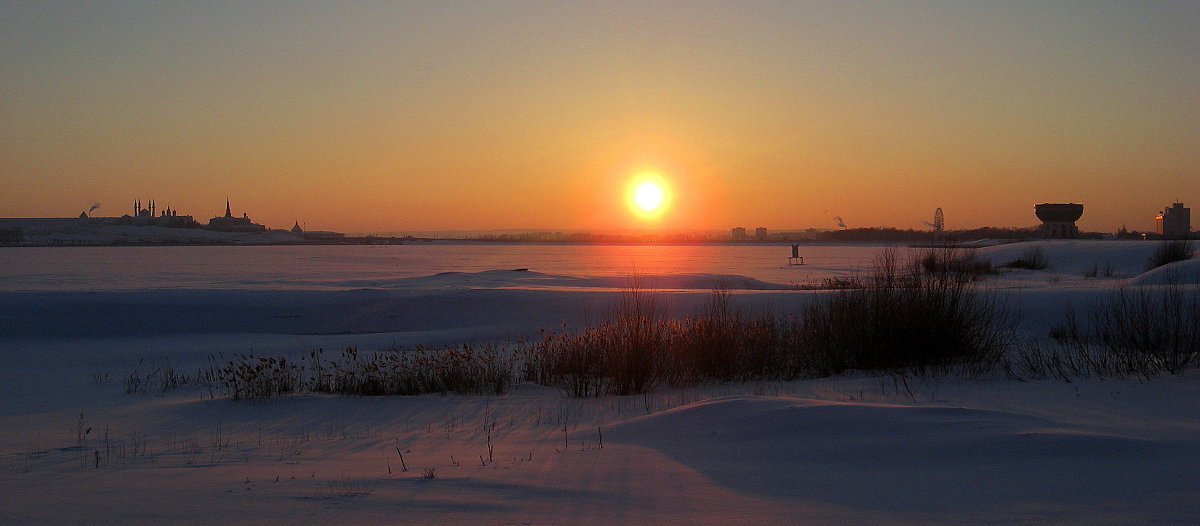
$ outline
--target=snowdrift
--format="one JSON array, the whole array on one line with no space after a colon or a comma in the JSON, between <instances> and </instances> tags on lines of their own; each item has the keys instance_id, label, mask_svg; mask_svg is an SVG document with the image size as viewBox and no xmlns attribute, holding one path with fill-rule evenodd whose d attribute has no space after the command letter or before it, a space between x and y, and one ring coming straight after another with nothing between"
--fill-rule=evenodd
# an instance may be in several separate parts
<instances>
[{"instance_id":1,"label":"snowdrift","mask_svg":"<svg viewBox=\"0 0 1200 526\"><path fill-rule=\"evenodd\" d=\"M1057 240L1045 240L1015 243L982 248L975 251L976 256L991 262L995 267L1027 256L1032 250L1040 250L1048 264L1047 273L1077 277L1090 272L1110 270L1113 278L1136 278L1147 272L1147 264L1161 242L1153 241ZM1197 260L1193 259L1185 265L1174 267L1183 272L1188 283L1197 283L1196 278L1200 273L1194 272ZM1134 284L1152 284L1155 280L1140 282L1135 280ZM1157 274L1157 269L1148 271Z\"/></svg>"},{"instance_id":2,"label":"snowdrift","mask_svg":"<svg viewBox=\"0 0 1200 526\"><path fill-rule=\"evenodd\" d=\"M1200 461L1200 439L1158 440L1113 435L1062 427L1062 423L1032 416L985 409L853 403L756 397L726 397L699 403L626 422L608 432L612 440L649 447L705 475L728 489L776 498L795 499L877 511L965 512L1040 506L1071 501L1079 507L1099 507L1114 499L1151 500L1172 492L1200 492L1200 479L1194 478L1191 467Z\"/></svg>"},{"instance_id":3,"label":"snowdrift","mask_svg":"<svg viewBox=\"0 0 1200 526\"><path fill-rule=\"evenodd\" d=\"M1190 260L1174 262L1148 271L1129 281L1129 285L1200 285L1200 259L1194 258Z\"/></svg>"}]
</instances>

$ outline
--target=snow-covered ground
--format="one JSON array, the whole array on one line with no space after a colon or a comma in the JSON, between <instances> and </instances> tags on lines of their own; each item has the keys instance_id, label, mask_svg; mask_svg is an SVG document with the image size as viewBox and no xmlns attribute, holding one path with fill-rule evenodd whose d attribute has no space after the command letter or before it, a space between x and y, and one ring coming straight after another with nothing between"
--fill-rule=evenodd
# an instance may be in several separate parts
<instances>
[{"instance_id":1,"label":"snow-covered ground","mask_svg":"<svg viewBox=\"0 0 1200 526\"><path fill-rule=\"evenodd\" d=\"M364 348L503 339L602 320L627 281L616 277L542 272L535 268L364 280L350 273L336 288L66 288L0 291L0 521L7 524L312 523L379 524L563 524L1030 523L1191 523L1200 511L1200 382L1194 373L1145 379L1021 382L1010 380L922 379L860 375L785 383L761 383L661 389L644 396L573 399L552 388L523 383L504 395L434 395L411 397L351 397L307 394L263 401L233 401L191 385L171 393L125 394L124 378L133 370L167 366L188 370L236 352L275 354L354 345ZM977 256L1003 264L1041 245L1049 269L1005 271L984 283L1019 316L1023 335L1044 336L1070 305L1079 310L1122 284L1162 284L1168 274L1196 289L1200 259L1145 272L1154 243L1082 241L1021 243L977 249ZM791 311L816 294L733 273L670 273L645 276L674 315L694 313L715 286L731 290L738 307ZM855 271L841 266L828 275Z\"/></svg>"}]
</instances>

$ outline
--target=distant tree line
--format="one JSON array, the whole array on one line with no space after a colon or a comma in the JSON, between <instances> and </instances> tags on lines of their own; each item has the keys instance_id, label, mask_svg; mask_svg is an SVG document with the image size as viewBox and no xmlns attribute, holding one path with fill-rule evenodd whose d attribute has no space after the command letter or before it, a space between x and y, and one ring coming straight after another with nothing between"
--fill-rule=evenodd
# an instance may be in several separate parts
<instances>
[{"instance_id":1,"label":"distant tree line","mask_svg":"<svg viewBox=\"0 0 1200 526\"><path fill-rule=\"evenodd\" d=\"M817 234L817 241L852 242L923 242L946 241L966 241L978 239L1029 239L1039 237L1037 228L1008 228L986 227L974 229L954 230L937 233L927 230L899 229L888 227L876 227L874 228L859 228L828 231ZM1080 233L1081 238L1100 238L1102 233Z\"/></svg>"}]
</instances>

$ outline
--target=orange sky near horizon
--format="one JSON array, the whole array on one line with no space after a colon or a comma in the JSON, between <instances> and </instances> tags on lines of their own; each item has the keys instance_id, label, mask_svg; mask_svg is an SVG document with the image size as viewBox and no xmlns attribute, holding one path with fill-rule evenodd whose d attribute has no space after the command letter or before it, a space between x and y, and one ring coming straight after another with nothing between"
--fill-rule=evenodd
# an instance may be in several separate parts
<instances>
[{"instance_id":1,"label":"orange sky near horizon","mask_svg":"<svg viewBox=\"0 0 1200 526\"><path fill-rule=\"evenodd\" d=\"M674 3L399 2L338 4L299 2L254 4L41 2L0 6L0 183L0 217L70 217L98 202L97 216L117 216L131 209L134 199L155 200L204 221L223 212L226 198L257 222L284 229L297 219L309 228L360 233L506 229L624 229L833 228L839 216L851 227L924 228L938 206L944 209L948 228L1035 226L1034 203L1083 202L1083 230L1152 229L1154 213L1176 200L1200 205L1200 20L1200 3L1105 3L896 2L883 4L730 2ZM629 212L625 195L628 179L649 169L671 182L672 203L662 216L648 221Z\"/></svg>"}]
</instances>

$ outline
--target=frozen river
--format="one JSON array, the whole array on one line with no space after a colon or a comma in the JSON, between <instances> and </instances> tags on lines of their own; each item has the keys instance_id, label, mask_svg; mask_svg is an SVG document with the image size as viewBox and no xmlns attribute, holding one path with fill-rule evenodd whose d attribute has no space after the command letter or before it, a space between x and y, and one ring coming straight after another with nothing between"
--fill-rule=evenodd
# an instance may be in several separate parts
<instances>
[{"instance_id":1,"label":"frozen river","mask_svg":"<svg viewBox=\"0 0 1200 526\"><path fill-rule=\"evenodd\" d=\"M0 291L70 291L160 289L318 289L329 290L388 287L398 280L452 272L470 273L493 270L527 269L542 274L585 277L712 275L744 276L785 286L863 270L886 245L800 245L805 266L788 266L789 245L554 245L428 244L391 246L196 246L134 247L0 248Z\"/></svg>"}]
</instances>

